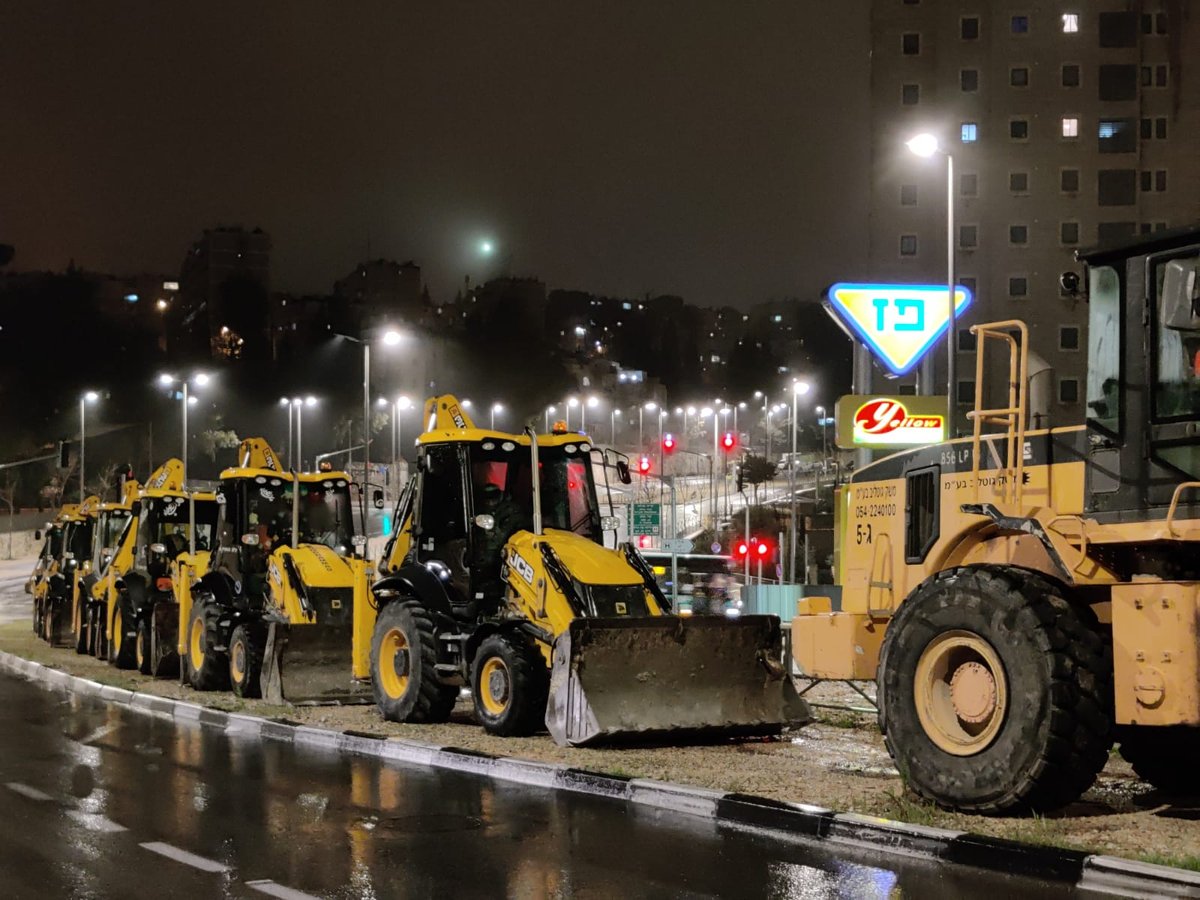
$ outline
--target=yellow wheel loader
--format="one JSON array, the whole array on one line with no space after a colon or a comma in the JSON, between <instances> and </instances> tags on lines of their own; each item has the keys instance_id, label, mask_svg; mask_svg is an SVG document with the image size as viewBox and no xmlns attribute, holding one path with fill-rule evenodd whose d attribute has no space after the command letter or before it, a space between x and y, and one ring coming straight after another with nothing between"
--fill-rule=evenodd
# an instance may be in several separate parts
<instances>
[{"instance_id":1,"label":"yellow wheel loader","mask_svg":"<svg viewBox=\"0 0 1200 900\"><path fill-rule=\"evenodd\" d=\"M169 676L178 671L177 647L180 615L174 592L172 573L181 559L207 552L212 544L218 511L216 497L212 493L184 491L182 461L170 458L138 490L118 546L101 580L93 592L101 601L96 653L120 669L137 669L146 675Z\"/></svg>"},{"instance_id":2,"label":"yellow wheel loader","mask_svg":"<svg viewBox=\"0 0 1200 900\"><path fill-rule=\"evenodd\" d=\"M190 684L198 690L231 689L240 696L299 702L338 702L367 699L367 645L354 634L369 635L375 612L368 601L369 565L358 553L366 542L355 534L349 476L340 472L298 473L283 471L273 450L260 438L244 440L239 449L239 466L222 472L218 496L221 511L216 546L206 569L192 567L178 575L182 629L179 648Z\"/></svg>"},{"instance_id":3,"label":"yellow wheel loader","mask_svg":"<svg viewBox=\"0 0 1200 900\"><path fill-rule=\"evenodd\" d=\"M1114 741L1141 777L1165 791L1200 791L1200 492L1200 228L1170 232L1078 255L1086 265L1087 327L1086 424L1046 429L1037 402L1040 375L1031 372L1027 328L1017 320L977 325L976 393L969 438L889 456L855 472L837 504L843 609L832 613L828 601L804 600L793 626L795 660L812 677L877 680L880 727L901 775L914 792L946 808L983 813L1052 809L1073 801L1092 785ZM995 348L1009 377L997 400L984 388ZM1066 273L1063 288L1077 289L1078 276Z\"/></svg>"},{"instance_id":4,"label":"yellow wheel loader","mask_svg":"<svg viewBox=\"0 0 1200 900\"><path fill-rule=\"evenodd\" d=\"M739 620L676 617L645 562L632 547L604 548L604 531L617 528L615 520L600 516L592 461L617 469L628 484L628 465L592 448L586 436L557 427L552 435L510 434L477 428L452 395L427 400L424 432L418 439L417 473L397 503L394 531L385 549L380 579L372 588L378 611L370 651L375 701L386 719L404 722L446 721L463 685L470 687L478 720L491 734L527 735L545 726L560 745L584 745L625 740L693 739L777 734L787 724L805 722L808 712L781 666L781 629L776 616L747 616Z\"/></svg>"},{"instance_id":5,"label":"yellow wheel loader","mask_svg":"<svg viewBox=\"0 0 1200 900\"><path fill-rule=\"evenodd\" d=\"M121 500L117 502L99 502L92 531L90 553L77 569L71 593L71 615L73 643L77 654L94 653L94 638L99 629L100 615L100 603L93 598L96 587L103 578L114 555L120 538L132 514L132 509L139 485L130 475L123 478L120 486Z\"/></svg>"},{"instance_id":6,"label":"yellow wheel loader","mask_svg":"<svg viewBox=\"0 0 1200 900\"><path fill-rule=\"evenodd\" d=\"M26 589L33 597L33 633L55 646L64 641L69 623L67 612L69 601L69 590L76 565L76 551L90 541L90 525L94 517L94 504L64 504L54 519L46 525L43 546Z\"/></svg>"}]
</instances>

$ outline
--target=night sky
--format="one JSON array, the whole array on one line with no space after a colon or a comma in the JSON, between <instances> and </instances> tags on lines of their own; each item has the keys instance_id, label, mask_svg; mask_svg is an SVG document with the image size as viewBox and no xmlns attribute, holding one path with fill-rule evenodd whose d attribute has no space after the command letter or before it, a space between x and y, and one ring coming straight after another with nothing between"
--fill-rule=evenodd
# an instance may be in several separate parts
<instances>
[{"instance_id":1,"label":"night sky","mask_svg":"<svg viewBox=\"0 0 1200 900\"><path fill-rule=\"evenodd\" d=\"M275 289L322 293L368 254L418 261L435 298L452 296L466 273L479 280L506 264L509 274L537 275L550 285L620 295L670 292L705 305L814 294L830 281L860 275L866 207L868 49L866 0L558 2L174 2L170 0L110 3L21 0L0 8L2 108L0 240L18 247L12 269L62 268L71 257L86 269L175 273L188 246L204 227L225 224L261 225L273 238ZM474 252L481 239L494 238L501 252L489 265Z\"/></svg>"}]
</instances>

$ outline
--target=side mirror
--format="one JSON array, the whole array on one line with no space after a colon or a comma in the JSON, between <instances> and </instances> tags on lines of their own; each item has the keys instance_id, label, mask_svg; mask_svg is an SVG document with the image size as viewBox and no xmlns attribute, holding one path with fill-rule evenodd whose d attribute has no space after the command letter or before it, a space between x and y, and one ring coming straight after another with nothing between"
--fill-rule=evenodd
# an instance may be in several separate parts
<instances>
[{"instance_id":1,"label":"side mirror","mask_svg":"<svg viewBox=\"0 0 1200 900\"><path fill-rule=\"evenodd\" d=\"M34 539L38 541L42 540L43 536L41 529L37 529L34 533Z\"/></svg>"},{"instance_id":2,"label":"side mirror","mask_svg":"<svg viewBox=\"0 0 1200 900\"><path fill-rule=\"evenodd\" d=\"M494 529L495 525L495 521L493 516L489 514L480 514L474 517L474 524L481 529L485 531L490 531Z\"/></svg>"},{"instance_id":3,"label":"side mirror","mask_svg":"<svg viewBox=\"0 0 1200 900\"><path fill-rule=\"evenodd\" d=\"M620 482L628 486L632 482L630 469L627 460L621 459L616 462L616 468Z\"/></svg>"},{"instance_id":4,"label":"side mirror","mask_svg":"<svg viewBox=\"0 0 1200 900\"><path fill-rule=\"evenodd\" d=\"M258 534L254 533L249 533L241 535L241 543L246 546L253 547L258 546L260 542Z\"/></svg>"},{"instance_id":5,"label":"side mirror","mask_svg":"<svg viewBox=\"0 0 1200 900\"><path fill-rule=\"evenodd\" d=\"M150 551L156 554L164 554L168 551L165 545L161 543L152 543L149 547Z\"/></svg>"},{"instance_id":6,"label":"side mirror","mask_svg":"<svg viewBox=\"0 0 1200 900\"><path fill-rule=\"evenodd\" d=\"M1200 298L1197 293L1197 262L1188 260L1172 260L1165 265L1164 279L1160 299L1160 311L1161 323L1163 327L1181 331L1200 331Z\"/></svg>"},{"instance_id":7,"label":"side mirror","mask_svg":"<svg viewBox=\"0 0 1200 900\"><path fill-rule=\"evenodd\" d=\"M384 494L382 490L376 488L372 495L372 503L375 509L384 509Z\"/></svg>"}]
</instances>

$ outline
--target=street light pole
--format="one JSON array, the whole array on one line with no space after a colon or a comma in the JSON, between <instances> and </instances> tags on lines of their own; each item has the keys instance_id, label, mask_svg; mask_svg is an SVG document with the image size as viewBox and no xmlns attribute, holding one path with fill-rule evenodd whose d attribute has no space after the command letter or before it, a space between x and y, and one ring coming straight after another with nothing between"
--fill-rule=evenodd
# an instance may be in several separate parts
<instances>
[{"instance_id":1,"label":"street light pole","mask_svg":"<svg viewBox=\"0 0 1200 900\"><path fill-rule=\"evenodd\" d=\"M182 456L181 460L183 472L182 477L183 484L186 489L187 479L188 451L188 404L189 400L188 387L188 378L182 379Z\"/></svg>"},{"instance_id":2,"label":"street light pole","mask_svg":"<svg viewBox=\"0 0 1200 900\"><path fill-rule=\"evenodd\" d=\"M85 425L85 396L80 396L80 416L81 434L79 463L80 477L80 503L83 504L85 497L85 480L84 476L85 464L85 446L86 442Z\"/></svg>"}]
</instances>

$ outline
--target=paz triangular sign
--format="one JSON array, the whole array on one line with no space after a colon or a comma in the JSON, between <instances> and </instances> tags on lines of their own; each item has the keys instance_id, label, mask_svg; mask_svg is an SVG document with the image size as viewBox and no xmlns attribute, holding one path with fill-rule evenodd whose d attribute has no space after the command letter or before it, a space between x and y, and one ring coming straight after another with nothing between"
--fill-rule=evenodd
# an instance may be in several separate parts
<instances>
[{"instance_id":1,"label":"paz triangular sign","mask_svg":"<svg viewBox=\"0 0 1200 900\"><path fill-rule=\"evenodd\" d=\"M829 288L828 297L831 306L853 331L894 374L903 375L911 370L947 330L949 315L946 285L872 284L838 283ZM955 289L955 316L960 317L973 300L970 290L960 285Z\"/></svg>"}]
</instances>

